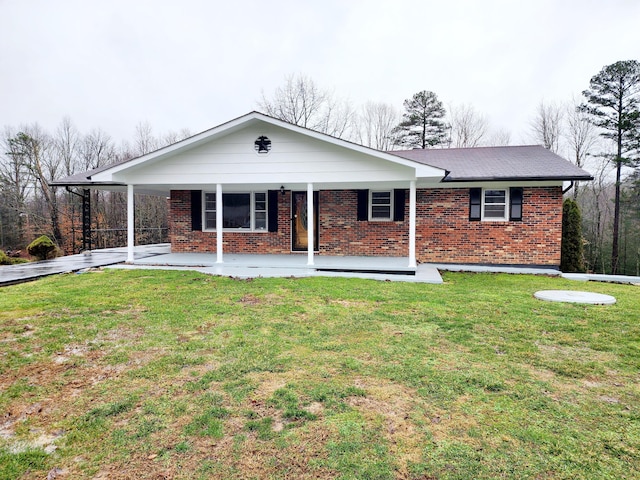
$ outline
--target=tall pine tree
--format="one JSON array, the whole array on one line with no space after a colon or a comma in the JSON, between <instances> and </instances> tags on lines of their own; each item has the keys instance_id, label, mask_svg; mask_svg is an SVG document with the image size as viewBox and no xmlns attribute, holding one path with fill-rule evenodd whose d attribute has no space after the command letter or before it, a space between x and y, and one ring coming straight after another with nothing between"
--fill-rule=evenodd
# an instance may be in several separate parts
<instances>
[{"instance_id":1,"label":"tall pine tree","mask_svg":"<svg viewBox=\"0 0 640 480\"><path fill-rule=\"evenodd\" d=\"M602 136L614 142L616 147L613 159L616 166L616 175L611 270L612 274L616 274L618 269L619 249L620 209L620 197L622 168L626 165L630 166L637 162L638 144L638 133L640 129L640 64L637 60L622 61L606 66L590 80L590 88L582 92L587 101L578 108L589 115L589 119L592 124L602 129Z\"/></svg>"},{"instance_id":2,"label":"tall pine tree","mask_svg":"<svg viewBox=\"0 0 640 480\"><path fill-rule=\"evenodd\" d=\"M446 113L442 103L437 97L435 93L428 91L422 91L417 93L410 99L405 100L403 104L405 109L402 120L395 130L401 146L423 149L445 144L447 140L449 127L444 120Z\"/></svg>"}]
</instances>

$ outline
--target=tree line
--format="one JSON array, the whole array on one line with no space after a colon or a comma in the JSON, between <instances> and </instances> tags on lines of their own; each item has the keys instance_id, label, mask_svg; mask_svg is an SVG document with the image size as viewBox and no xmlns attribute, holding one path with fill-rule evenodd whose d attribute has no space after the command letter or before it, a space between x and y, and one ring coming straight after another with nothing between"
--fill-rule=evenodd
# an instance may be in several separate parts
<instances>
[{"instance_id":1,"label":"tree line","mask_svg":"<svg viewBox=\"0 0 640 480\"><path fill-rule=\"evenodd\" d=\"M589 81L589 86L580 95L561 104L542 100L531 118L527 142L541 145L593 173L594 181L573 185L571 197L581 207L584 255L582 268L594 272L640 275L640 162L640 65L635 59L607 65ZM424 90L405 100L402 112L390 104L369 102L358 109L329 90L320 89L310 78L303 75L291 75L270 97L263 93L258 105L265 113L289 122L381 150L409 148L501 146L511 144L511 133L501 130L491 132L487 117L468 104L452 105L447 110L434 92Z\"/></svg>"},{"instance_id":2,"label":"tree line","mask_svg":"<svg viewBox=\"0 0 640 480\"><path fill-rule=\"evenodd\" d=\"M639 111L640 69L638 62L632 59L606 66L592 78L581 96L560 104L542 101L531 117L527 143L540 144L593 173L595 181L574 186L570 196L581 206L585 269L598 272L640 274L640 175L638 160L640 140L640 115ZM49 186L51 180L105 166L142 155L190 136L187 130L156 136L148 123L139 123L132 140L119 145L100 128L82 134L67 117L52 133L35 124L18 127L5 126L0 143L0 249L22 249L36 236L47 234L68 254L81 249L81 200L75 189L63 189ZM511 133L503 130L491 130L488 118L469 104L449 105L448 110L434 92L424 90L405 100L401 110L388 103L368 102L358 108L330 90L321 88L308 76L291 74L270 96L264 93L257 101L258 109L276 118L380 150L411 148L456 148L510 145ZM125 244L126 200L123 194L92 191L92 224L94 248ZM138 243L165 241L168 224L166 199L147 196L136 196L136 226Z\"/></svg>"},{"instance_id":3,"label":"tree line","mask_svg":"<svg viewBox=\"0 0 640 480\"><path fill-rule=\"evenodd\" d=\"M67 254L80 252L82 245L82 199L78 188L63 188L48 185L51 181L102 167L139 156L190 136L188 131L173 132L157 137L148 123L139 123L131 141L117 144L109 134L98 128L85 133L80 132L69 118L64 118L54 132L48 132L36 123L15 127L5 126L0 141L0 249L11 252L24 252L31 241L41 235L47 235ZM92 243L94 248L121 246L126 243L126 197L122 192L91 191ZM135 195L137 240L142 243L167 241L168 224L166 199L151 196Z\"/></svg>"}]
</instances>

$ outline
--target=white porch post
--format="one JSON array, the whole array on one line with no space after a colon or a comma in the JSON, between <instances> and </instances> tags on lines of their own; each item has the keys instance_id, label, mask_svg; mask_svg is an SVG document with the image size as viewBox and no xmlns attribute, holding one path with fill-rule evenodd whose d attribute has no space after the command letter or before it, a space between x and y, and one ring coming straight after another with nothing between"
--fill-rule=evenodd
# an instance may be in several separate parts
<instances>
[{"instance_id":1,"label":"white porch post","mask_svg":"<svg viewBox=\"0 0 640 480\"><path fill-rule=\"evenodd\" d=\"M417 266L416 261L416 180L410 182L410 192L409 199L410 201L409 218L409 267L413 268Z\"/></svg>"},{"instance_id":2,"label":"white porch post","mask_svg":"<svg viewBox=\"0 0 640 480\"><path fill-rule=\"evenodd\" d=\"M313 184L308 182L307 187L307 228L308 256L308 260L307 265L314 265L314 216L315 218L313 195Z\"/></svg>"},{"instance_id":3,"label":"white porch post","mask_svg":"<svg viewBox=\"0 0 640 480\"><path fill-rule=\"evenodd\" d=\"M133 263L134 261L135 230L134 229L134 186L130 184L127 187L127 258L126 263Z\"/></svg>"},{"instance_id":4,"label":"white porch post","mask_svg":"<svg viewBox=\"0 0 640 480\"><path fill-rule=\"evenodd\" d=\"M223 201L222 186L219 182L216 186L216 255L216 263L223 263Z\"/></svg>"}]
</instances>

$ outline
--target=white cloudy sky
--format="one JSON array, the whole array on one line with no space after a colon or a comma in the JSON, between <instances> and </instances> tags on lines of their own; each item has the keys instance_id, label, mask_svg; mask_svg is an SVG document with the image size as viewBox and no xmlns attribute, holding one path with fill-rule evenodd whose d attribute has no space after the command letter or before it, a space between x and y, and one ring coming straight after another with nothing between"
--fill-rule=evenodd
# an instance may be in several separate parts
<instances>
[{"instance_id":1,"label":"white cloudy sky","mask_svg":"<svg viewBox=\"0 0 640 480\"><path fill-rule=\"evenodd\" d=\"M304 73L321 87L335 89L335 93L358 105L368 100L391 103L400 108L404 99L421 90L433 90L444 103L470 103L489 118L493 128L511 131L513 143L527 143L528 123L540 101L566 101L588 87L589 79L607 64L640 57L640 0L315 0L230 0L0 0L0 127L37 122L51 131L68 115L81 132L100 127L118 140L131 138L138 122L148 121L158 134L187 127L193 134L254 110L262 91L270 94L289 74Z\"/></svg>"}]
</instances>

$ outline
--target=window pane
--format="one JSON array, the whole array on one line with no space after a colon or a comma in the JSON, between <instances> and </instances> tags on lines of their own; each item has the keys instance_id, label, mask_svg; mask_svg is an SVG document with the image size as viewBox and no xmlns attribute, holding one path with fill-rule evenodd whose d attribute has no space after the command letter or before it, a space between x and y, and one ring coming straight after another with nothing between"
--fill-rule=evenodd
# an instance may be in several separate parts
<instances>
[{"instance_id":1,"label":"window pane","mask_svg":"<svg viewBox=\"0 0 640 480\"><path fill-rule=\"evenodd\" d=\"M389 192L372 192L371 196L372 204L373 205L381 204L386 205L390 205L391 199L391 193Z\"/></svg>"},{"instance_id":2,"label":"window pane","mask_svg":"<svg viewBox=\"0 0 640 480\"><path fill-rule=\"evenodd\" d=\"M208 211L215 211L216 207L216 194L214 193L206 193L205 196L205 210Z\"/></svg>"},{"instance_id":3,"label":"window pane","mask_svg":"<svg viewBox=\"0 0 640 480\"><path fill-rule=\"evenodd\" d=\"M485 210L484 214L485 218L505 218L505 205L494 205L488 204L490 205L485 205Z\"/></svg>"},{"instance_id":4,"label":"window pane","mask_svg":"<svg viewBox=\"0 0 640 480\"><path fill-rule=\"evenodd\" d=\"M223 194L223 228L251 228L251 221L250 194L246 193L231 193L227 194Z\"/></svg>"},{"instance_id":5,"label":"window pane","mask_svg":"<svg viewBox=\"0 0 640 480\"><path fill-rule=\"evenodd\" d=\"M216 227L216 213L214 212L206 212L205 215L205 229L215 229Z\"/></svg>"},{"instance_id":6,"label":"window pane","mask_svg":"<svg viewBox=\"0 0 640 480\"><path fill-rule=\"evenodd\" d=\"M262 211L266 210L266 202L262 201L256 201L255 204L255 210L258 211Z\"/></svg>"},{"instance_id":7,"label":"window pane","mask_svg":"<svg viewBox=\"0 0 640 480\"><path fill-rule=\"evenodd\" d=\"M255 215L255 229L257 230L261 230L266 229L267 222L266 221L266 212L262 211L264 212L256 212Z\"/></svg>"},{"instance_id":8,"label":"window pane","mask_svg":"<svg viewBox=\"0 0 640 480\"><path fill-rule=\"evenodd\" d=\"M266 201L266 193L264 192L257 192L254 194L255 196L256 203L258 201Z\"/></svg>"},{"instance_id":9,"label":"window pane","mask_svg":"<svg viewBox=\"0 0 640 480\"><path fill-rule=\"evenodd\" d=\"M387 219L391 218L391 210L390 206L379 206L373 205L372 208L372 218L382 218Z\"/></svg>"},{"instance_id":10,"label":"window pane","mask_svg":"<svg viewBox=\"0 0 640 480\"><path fill-rule=\"evenodd\" d=\"M485 193L485 203L499 203L504 204L506 201L506 190L486 190Z\"/></svg>"}]
</instances>

